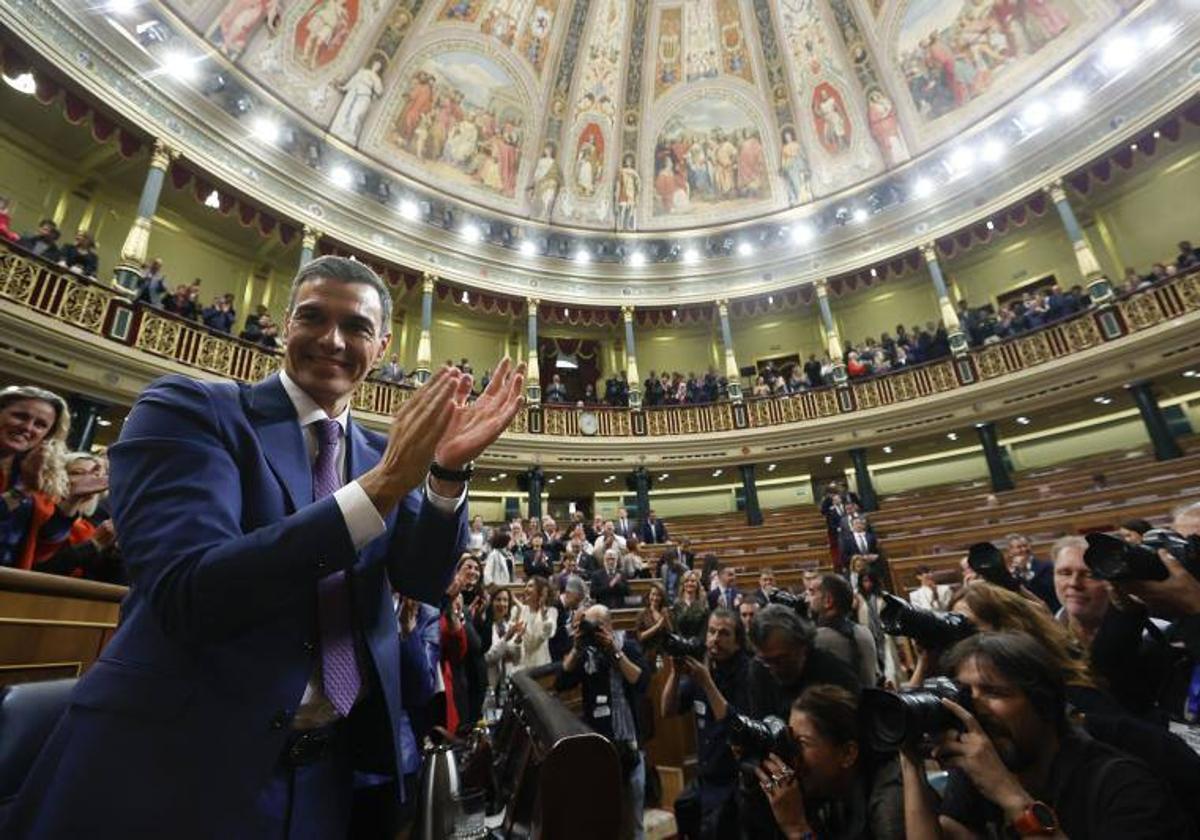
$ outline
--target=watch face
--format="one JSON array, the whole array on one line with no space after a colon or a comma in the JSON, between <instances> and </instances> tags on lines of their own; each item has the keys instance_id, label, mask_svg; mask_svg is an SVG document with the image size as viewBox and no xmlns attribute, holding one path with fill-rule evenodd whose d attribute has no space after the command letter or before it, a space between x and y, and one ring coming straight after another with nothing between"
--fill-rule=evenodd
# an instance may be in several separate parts
<instances>
[{"instance_id":1,"label":"watch face","mask_svg":"<svg viewBox=\"0 0 1200 840\"><path fill-rule=\"evenodd\" d=\"M1041 802L1034 802L1030 807L1030 812L1044 829L1048 831L1054 831L1057 826L1056 816L1053 810L1047 805Z\"/></svg>"}]
</instances>

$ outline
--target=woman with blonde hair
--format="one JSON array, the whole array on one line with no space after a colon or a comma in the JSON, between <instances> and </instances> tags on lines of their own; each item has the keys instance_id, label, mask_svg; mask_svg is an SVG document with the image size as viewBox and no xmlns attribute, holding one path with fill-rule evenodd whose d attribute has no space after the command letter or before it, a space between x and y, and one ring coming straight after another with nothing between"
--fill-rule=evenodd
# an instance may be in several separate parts
<instances>
[{"instance_id":1,"label":"woman with blonde hair","mask_svg":"<svg viewBox=\"0 0 1200 840\"><path fill-rule=\"evenodd\" d=\"M695 637L704 634L709 610L707 598L701 587L699 574L693 570L685 573L681 579L679 595L672 609L671 618L677 632L686 637Z\"/></svg>"},{"instance_id":2,"label":"woman with blonde hair","mask_svg":"<svg viewBox=\"0 0 1200 840\"><path fill-rule=\"evenodd\" d=\"M549 664L552 660L549 649L549 641L554 635L557 628L557 608L549 604L550 587L545 577L534 576L527 581L524 591L524 602L516 608L516 621L524 627L521 642L521 655L519 668L523 669Z\"/></svg>"}]
</instances>

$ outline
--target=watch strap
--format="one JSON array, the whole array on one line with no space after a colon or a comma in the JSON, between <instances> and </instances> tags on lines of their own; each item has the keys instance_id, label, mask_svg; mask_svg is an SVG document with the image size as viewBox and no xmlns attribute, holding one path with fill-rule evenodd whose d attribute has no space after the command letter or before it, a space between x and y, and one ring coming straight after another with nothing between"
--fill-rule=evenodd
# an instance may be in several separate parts
<instances>
[{"instance_id":1,"label":"watch strap","mask_svg":"<svg viewBox=\"0 0 1200 840\"><path fill-rule=\"evenodd\" d=\"M1029 804L1026 808L1012 823L1012 827L1017 834L1022 837L1039 836L1050 836L1056 833L1058 829L1057 817L1053 810L1047 805L1038 801Z\"/></svg>"},{"instance_id":2,"label":"watch strap","mask_svg":"<svg viewBox=\"0 0 1200 840\"><path fill-rule=\"evenodd\" d=\"M464 483L469 481L473 475L474 471L474 465L471 461L460 470L453 470L442 466L435 461L430 464L429 471L430 475L441 480L446 481L460 483Z\"/></svg>"}]
</instances>

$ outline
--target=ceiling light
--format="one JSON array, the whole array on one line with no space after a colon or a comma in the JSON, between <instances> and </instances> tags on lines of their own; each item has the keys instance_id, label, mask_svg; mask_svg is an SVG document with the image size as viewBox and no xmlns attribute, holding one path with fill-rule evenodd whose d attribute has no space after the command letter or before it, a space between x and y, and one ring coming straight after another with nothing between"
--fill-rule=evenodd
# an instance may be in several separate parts
<instances>
[{"instance_id":1,"label":"ceiling light","mask_svg":"<svg viewBox=\"0 0 1200 840\"><path fill-rule=\"evenodd\" d=\"M34 94L36 90L36 81L32 73L27 71L14 77L6 74L3 77L5 82L13 89L23 94L30 95Z\"/></svg>"},{"instance_id":2,"label":"ceiling light","mask_svg":"<svg viewBox=\"0 0 1200 840\"><path fill-rule=\"evenodd\" d=\"M671 315L673 319L674 318L678 316L678 311L674 307L671 311Z\"/></svg>"},{"instance_id":3,"label":"ceiling light","mask_svg":"<svg viewBox=\"0 0 1200 840\"><path fill-rule=\"evenodd\" d=\"M615 475L611 475L606 479L610 481L615 480L616 476Z\"/></svg>"},{"instance_id":4,"label":"ceiling light","mask_svg":"<svg viewBox=\"0 0 1200 840\"><path fill-rule=\"evenodd\" d=\"M519 246L519 250L522 255L526 257L532 257L536 255L537 249L535 243L530 240L522 240Z\"/></svg>"},{"instance_id":5,"label":"ceiling light","mask_svg":"<svg viewBox=\"0 0 1200 840\"><path fill-rule=\"evenodd\" d=\"M914 195L918 198L924 198L932 194L934 187L933 181L926 177L920 177L914 182L913 189Z\"/></svg>"},{"instance_id":6,"label":"ceiling light","mask_svg":"<svg viewBox=\"0 0 1200 840\"><path fill-rule=\"evenodd\" d=\"M1160 47L1170 41L1174 36L1174 29L1169 25L1164 23L1160 23L1150 30L1147 37L1147 44L1152 48Z\"/></svg>"},{"instance_id":7,"label":"ceiling light","mask_svg":"<svg viewBox=\"0 0 1200 840\"><path fill-rule=\"evenodd\" d=\"M816 234L813 228L808 223L797 223L791 227L791 237L793 242L798 245L804 245L810 242L814 239Z\"/></svg>"},{"instance_id":8,"label":"ceiling light","mask_svg":"<svg viewBox=\"0 0 1200 840\"><path fill-rule=\"evenodd\" d=\"M825 456L824 457L824 463L827 464L831 464L833 459L831 455L827 455Z\"/></svg>"},{"instance_id":9,"label":"ceiling light","mask_svg":"<svg viewBox=\"0 0 1200 840\"><path fill-rule=\"evenodd\" d=\"M646 257L644 253L640 251L634 251L629 256L628 261L630 266L635 267L640 267L645 265L646 261Z\"/></svg>"},{"instance_id":10,"label":"ceiling light","mask_svg":"<svg viewBox=\"0 0 1200 840\"><path fill-rule=\"evenodd\" d=\"M974 152L968 147L960 146L952 151L948 159L949 166L955 173L960 174L966 173L972 168L975 158Z\"/></svg>"},{"instance_id":11,"label":"ceiling light","mask_svg":"<svg viewBox=\"0 0 1200 840\"><path fill-rule=\"evenodd\" d=\"M669 476L669 474L663 474L659 476L659 480L661 481L666 480Z\"/></svg>"},{"instance_id":12,"label":"ceiling light","mask_svg":"<svg viewBox=\"0 0 1200 840\"><path fill-rule=\"evenodd\" d=\"M769 305L773 305L773 295L768 295L767 301Z\"/></svg>"},{"instance_id":13,"label":"ceiling light","mask_svg":"<svg viewBox=\"0 0 1200 840\"><path fill-rule=\"evenodd\" d=\"M1057 109L1060 114L1072 114L1081 110L1086 102L1086 94L1082 89L1075 87L1071 87L1062 91L1058 96L1056 100Z\"/></svg>"},{"instance_id":14,"label":"ceiling light","mask_svg":"<svg viewBox=\"0 0 1200 840\"><path fill-rule=\"evenodd\" d=\"M995 225L992 220L988 220L986 223L986 229L990 231L995 231Z\"/></svg>"},{"instance_id":15,"label":"ceiling light","mask_svg":"<svg viewBox=\"0 0 1200 840\"><path fill-rule=\"evenodd\" d=\"M1025 426L1029 425L1032 421L1028 417L1024 416L1018 416L1015 421L1020 425Z\"/></svg>"},{"instance_id":16,"label":"ceiling light","mask_svg":"<svg viewBox=\"0 0 1200 840\"><path fill-rule=\"evenodd\" d=\"M1021 112L1020 120L1028 129L1037 129L1041 127L1049 120L1051 113L1049 106L1043 101L1038 100L1031 103Z\"/></svg>"},{"instance_id":17,"label":"ceiling light","mask_svg":"<svg viewBox=\"0 0 1200 840\"><path fill-rule=\"evenodd\" d=\"M281 130L279 124L271 118L264 116L255 118L252 131L255 138L264 143L271 144L278 142Z\"/></svg>"},{"instance_id":18,"label":"ceiling light","mask_svg":"<svg viewBox=\"0 0 1200 840\"><path fill-rule=\"evenodd\" d=\"M722 474L723 470L719 468L713 471L712 476L715 477L713 478L718 477Z\"/></svg>"},{"instance_id":19,"label":"ceiling light","mask_svg":"<svg viewBox=\"0 0 1200 840\"><path fill-rule=\"evenodd\" d=\"M507 473L505 472L501 472L497 474L498 479L503 479L507 477Z\"/></svg>"},{"instance_id":20,"label":"ceiling light","mask_svg":"<svg viewBox=\"0 0 1200 840\"><path fill-rule=\"evenodd\" d=\"M862 208L858 208L853 211L852 218L855 223L863 223L867 221L869 217L868 211Z\"/></svg>"},{"instance_id":21,"label":"ceiling light","mask_svg":"<svg viewBox=\"0 0 1200 840\"><path fill-rule=\"evenodd\" d=\"M497 479L495 476L493 476L489 478L489 481L494 483L495 481L496 483Z\"/></svg>"},{"instance_id":22,"label":"ceiling light","mask_svg":"<svg viewBox=\"0 0 1200 840\"><path fill-rule=\"evenodd\" d=\"M564 317L569 317L570 313L570 309L565 307L564 308Z\"/></svg>"},{"instance_id":23,"label":"ceiling light","mask_svg":"<svg viewBox=\"0 0 1200 840\"><path fill-rule=\"evenodd\" d=\"M956 441L958 438L957 432L950 432L947 434L947 438L952 441Z\"/></svg>"},{"instance_id":24,"label":"ceiling light","mask_svg":"<svg viewBox=\"0 0 1200 840\"><path fill-rule=\"evenodd\" d=\"M1191 370L1184 371L1182 375L1186 378L1195 378L1200 375L1195 369L1189 369Z\"/></svg>"},{"instance_id":25,"label":"ceiling light","mask_svg":"<svg viewBox=\"0 0 1200 840\"><path fill-rule=\"evenodd\" d=\"M116 14L121 15L127 14L131 12L136 8L137 4L136 0L109 0L105 6L107 10Z\"/></svg>"},{"instance_id":26,"label":"ceiling light","mask_svg":"<svg viewBox=\"0 0 1200 840\"><path fill-rule=\"evenodd\" d=\"M399 211L402 217L411 221L417 220L420 214L420 209L416 201L409 199L405 199L400 202Z\"/></svg>"},{"instance_id":27,"label":"ceiling light","mask_svg":"<svg viewBox=\"0 0 1200 840\"><path fill-rule=\"evenodd\" d=\"M1137 151L1139 147L1137 143L1132 143L1129 147L1130 151Z\"/></svg>"},{"instance_id":28,"label":"ceiling light","mask_svg":"<svg viewBox=\"0 0 1200 840\"><path fill-rule=\"evenodd\" d=\"M891 454L893 451L893 447L890 445L885 445L881 450L886 454Z\"/></svg>"},{"instance_id":29,"label":"ceiling light","mask_svg":"<svg viewBox=\"0 0 1200 840\"><path fill-rule=\"evenodd\" d=\"M480 241L482 237L482 233L479 227L473 223L468 223L461 228L460 233L463 239L470 243L476 243Z\"/></svg>"},{"instance_id":30,"label":"ceiling light","mask_svg":"<svg viewBox=\"0 0 1200 840\"><path fill-rule=\"evenodd\" d=\"M1115 38L1104 48L1101 58L1101 62L1105 68L1111 71L1120 71L1133 65L1137 60L1137 49L1129 38L1123 36Z\"/></svg>"},{"instance_id":31,"label":"ceiling light","mask_svg":"<svg viewBox=\"0 0 1200 840\"><path fill-rule=\"evenodd\" d=\"M1161 138L1161 131L1157 130L1156 129L1153 133L1153 138L1157 139Z\"/></svg>"},{"instance_id":32,"label":"ceiling light","mask_svg":"<svg viewBox=\"0 0 1200 840\"><path fill-rule=\"evenodd\" d=\"M564 477L560 474L556 474L554 477L555 480L560 480Z\"/></svg>"},{"instance_id":33,"label":"ceiling light","mask_svg":"<svg viewBox=\"0 0 1200 840\"><path fill-rule=\"evenodd\" d=\"M878 277L878 272L876 268L872 267L869 272L871 277L876 278L874 277Z\"/></svg>"},{"instance_id":34,"label":"ceiling light","mask_svg":"<svg viewBox=\"0 0 1200 840\"><path fill-rule=\"evenodd\" d=\"M682 262L686 264L693 264L699 260L699 252L693 247L687 247L682 254Z\"/></svg>"},{"instance_id":35,"label":"ceiling light","mask_svg":"<svg viewBox=\"0 0 1200 840\"><path fill-rule=\"evenodd\" d=\"M217 190L213 189L204 200L204 205L211 209L220 209L220 197Z\"/></svg>"},{"instance_id":36,"label":"ceiling light","mask_svg":"<svg viewBox=\"0 0 1200 840\"><path fill-rule=\"evenodd\" d=\"M1112 398L1104 395L1094 398L1094 402L1098 404L1104 405L1108 405L1112 403Z\"/></svg>"},{"instance_id":37,"label":"ceiling light","mask_svg":"<svg viewBox=\"0 0 1200 840\"><path fill-rule=\"evenodd\" d=\"M1002 142L994 138L985 142L981 149L980 156L984 163L993 164L1003 159L1006 153L1006 149Z\"/></svg>"},{"instance_id":38,"label":"ceiling light","mask_svg":"<svg viewBox=\"0 0 1200 840\"><path fill-rule=\"evenodd\" d=\"M751 255L755 252L753 246L748 242L743 241L738 244L737 249L737 253L741 256L746 257Z\"/></svg>"},{"instance_id":39,"label":"ceiling light","mask_svg":"<svg viewBox=\"0 0 1200 840\"><path fill-rule=\"evenodd\" d=\"M347 167L340 165L333 167L329 174L330 180L337 186L343 189L347 189L352 185L353 179L353 175Z\"/></svg>"},{"instance_id":40,"label":"ceiling light","mask_svg":"<svg viewBox=\"0 0 1200 840\"><path fill-rule=\"evenodd\" d=\"M585 247L581 247L574 253L574 258L577 262L584 263L588 263L591 258L590 252L587 251Z\"/></svg>"},{"instance_id":41,"label":"ceiling light","mask_svg":"<svg viewBox=\"0 0 1200 840\"><path fill-rule=\"evenodd\" d=\"M99 418L96 422L98 426L104 427L108 427L112 425L112 421L104 418Z\"/></svg>"},{"instance_id":42,"label":"ceiling light","mask_svg":"<svg viewBox=\"0 0 1200 840\"><path fill-rule=\"evenodd\" d=\"M197 72L196 64L200 59L189 56L181 52L172 50L163 55L162 62L163 71L174 78L181 81L190 81L196 78Z\"/></svg>"},{"instance_id":43,"label":"ceiling light","mask_svg":"<svg viewBox=\"0 0 1200 840\"><path fill-rule=\"evenodd\" d=\"M769 464L767 468L768 472L772 472L776 470L777 468L777 464L773 463Z\"/></svg>"},{"instance_id":44,"label":"ceiling light","mask_svg":"<svg viewBox=\"0 0 1200 840\"><path fill-rule=\"evenodd\" d=\"M469 293L467 290L463 290L460 299L462 303L466 304L470 302Z\"/></svg>"}]
</instances>

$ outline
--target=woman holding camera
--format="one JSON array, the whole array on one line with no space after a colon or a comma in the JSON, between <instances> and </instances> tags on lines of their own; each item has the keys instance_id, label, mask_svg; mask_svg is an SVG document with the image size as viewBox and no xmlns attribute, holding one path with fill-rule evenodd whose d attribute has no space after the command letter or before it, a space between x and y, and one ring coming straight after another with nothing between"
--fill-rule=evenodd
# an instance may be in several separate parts
<instances>
[{"instance_id":1,"label":"woman holding camera","mask_svg":"<svg viewBox=\"0 0 1200 840\"><path fill-rule=\"evenodd\" d=\"M779 828L786 838L818 837L822 840L899 840L904 837L903 790L897 756L877 754L868 748L860 732L857 698L844 688L832 685L815 685L807 688L793 704L788 722L795 745L795 756L785 759L773 754L767 756L755 771Z\"/></svg>"}]
</instances>

